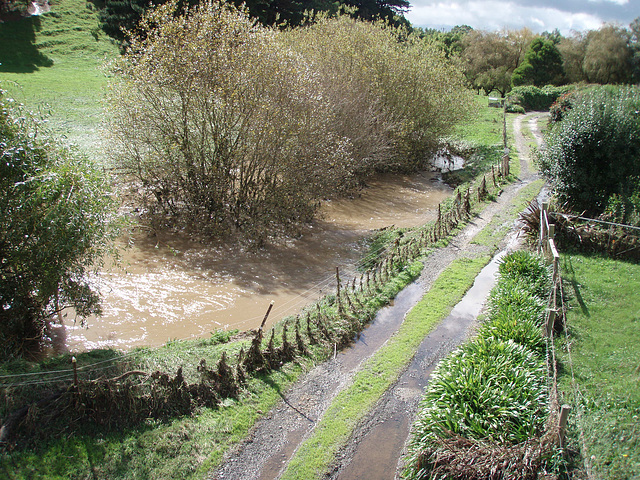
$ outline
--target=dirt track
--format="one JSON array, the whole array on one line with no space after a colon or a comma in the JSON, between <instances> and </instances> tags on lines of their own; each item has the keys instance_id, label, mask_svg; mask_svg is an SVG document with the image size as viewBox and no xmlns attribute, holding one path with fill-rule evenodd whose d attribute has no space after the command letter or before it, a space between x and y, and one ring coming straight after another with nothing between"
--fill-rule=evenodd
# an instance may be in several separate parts
<instances>
[{"instance_id":1,"label":"dirt track","mask_svg":"<svg viewBox=\"0 0 640 480\"><path fill-rule=\"evenodd\" d=\"M521 133L521 125L525 118L538 144L542 141L535 121L541 114L530 114L514 120L514 132L516 147L520 155L521 173L519 181L506 187L495 203L489 204L479 216L474 218L448 245L433 252L425 261L425 267L420 278L400 293L392 305L383 309L354 345L340 353L333 359L314 368L288 391L281 393L282 401L256 425L247 439L227 455L223 464L209 475L209 479L277 479L300 444L309 436L337 393L350 383L360 364L376 352L398 329L407 313L420 299L443 270L457 257L486 254L482 246L470 243L474 236L487 225L496 214L511 203L521 188L537 178L529 169L529 154L527 144ZM466 338L476 319L476 313L448 318L423 341L414 360L395 385L389 389L353 434L349 442L338 454L331 472L326 478L346 480L365 478L369 480L398 478L403 462L402 456L411 425L430 372L440 359ZM475 284L487 291L492 277L489 272L487 278L478 278ZM478 312L484 299L475 300Z\"/></svg>"}]
</instances>

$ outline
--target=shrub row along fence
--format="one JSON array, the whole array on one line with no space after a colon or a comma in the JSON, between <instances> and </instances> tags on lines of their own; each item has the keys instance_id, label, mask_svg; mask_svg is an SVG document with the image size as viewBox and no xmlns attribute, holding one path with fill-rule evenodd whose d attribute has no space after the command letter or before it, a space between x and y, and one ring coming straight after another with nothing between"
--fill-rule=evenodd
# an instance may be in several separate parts
<instances>
[{"instance_id":1,"label":"shrub row along fence","mask_svg":"<svg viewBox=\"0 0 640 480\"><path fill-rule=\"evenodd\" d=\"M587 252L601 252L613 258L640 260L640 227L633 225L627 225L600 219L594 219L561 212L553 212L552 216L557 227L556 233L562 243Z\"/></svg>"},{"instance_id":2,"label":"shrub row along fence","mask_svg":"<svg viewBox=\"0 0 640 480\"><path fill-rule=\"evenodd\" d=\"M181 366L174 375L159 371L149 373L116 358L108 371L115 374L110 378L98 377L89 369L68 371L58 374L53 371L51 379L17 381L0 384L0 397L6 413L0 432L0 444L7 445L27 444L38 440L45 433L57 428L68 431L88 419L107 428L132 425L149 418L166 418L187 414L202 406L215 407L228 398L237 398L251 376L257 376L277 369L301 356L312 356L320 361L352 342L354 337L397 292L417 276L421 268L414 263L440 240L446 237L471 215L473 205L483 201L490 192L490 184L499 189L508 172L508 158L506 163L493 168L488 182L485 176L472 187L457 190L452 200L439 205L437 220L431 224L404 232L380 255L377 263L359 275L344 282L340 277L340 271L336 269L336 294L327 295L294 318L290 317L278 323L265 336L264 327L273 305L267 311L260 327L248 334L250 340L235 354L222 353L215 365L209 366L203 358L197 367L196 382L187 382ZM30 392L37 391L37 400L23 405ZM41 427L45 424L54 427L46 429Z\"/></svg>"},{"instance_id":3,"label":"shrub row along fence","mask_svg":"<svg viewBox=\"0 0 640 480\"><path fill-rule=\"evenodd\" d=\"M550 427L556 430L555 436L559 447L564 450L565 444L565 432L569 414L572 408L568 405L559 406L559 397L557 387L557 379L558 375L554 337L557 332L564 331L565 312L561 294L562 286L559 264L560 256L556 246L555 235L556 225L550 222L549 207L548 202L543 202L540 209L540 240L539 245L541 254L549 261L552 267L552 289L546 314L545 327L548 349L547 361L552 380L550 391Z\"/></svg>"},{"instance_id":4,"label":"shrub row along fence","mask_svg":"<svg viewBox=\"0 0 640 480\"><path fill-rule=\"evenodd\" d=\"M558 255L553 233L556 227L549 221L548 204L539 206L533 201L525 221L539 227L539 255L517 250L504 257L499 266L500 277L489 298L484 319L475 337L443 360L434 371L413 430L405 476L409 479L436 478L462 479L511 478L527 479L554 478L562 467L557 452L565 452L565 431L571 407L559 404L554 336L565 329Z\"/></svg>"}]
</instances>

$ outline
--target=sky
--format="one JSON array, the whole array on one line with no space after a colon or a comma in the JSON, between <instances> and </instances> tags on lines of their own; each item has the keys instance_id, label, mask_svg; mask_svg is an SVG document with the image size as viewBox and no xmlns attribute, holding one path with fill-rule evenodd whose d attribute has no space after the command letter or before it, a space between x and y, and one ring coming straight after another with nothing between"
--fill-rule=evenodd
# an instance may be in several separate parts
<instances>
[{"instance_id":1,"label":"sky","mask_svg":"<svg viewBox=\"0 0 640 480\"><path fill-rule=\"evenodd\" d=\"M495 31L505 28L516 29L527 27L536 33L550 32L557 28L564 35L569 35L573 31L597 30L604 23L616 23L626 27L637 17L640 17L640 0L465 0L410 0L411 8L405 15L414 27L449 29L456 25L468 25L476 29Z\"/></svg>"}]
</instances>

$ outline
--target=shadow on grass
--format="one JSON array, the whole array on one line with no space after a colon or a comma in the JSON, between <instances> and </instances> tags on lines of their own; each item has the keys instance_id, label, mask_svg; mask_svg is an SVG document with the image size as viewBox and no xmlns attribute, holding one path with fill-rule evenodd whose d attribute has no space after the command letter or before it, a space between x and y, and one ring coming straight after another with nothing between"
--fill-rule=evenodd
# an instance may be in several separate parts
<instances>
[{"instance_id":1,"label":"shadow on grass","mask_svg":"<svg viewBox=\"0 0 640 480\"><path fill-rule=\"evenodd\" d=\"M571 276L566 278L566 279L572 287L574 296L580 306L583 314L588 318L590 317L590 313L588 308L581 294L580 289L580 285L577 280L575 275L575 271L573 267L571 257L567 255L564 260L564 270Z\"/></svg>"},{"instance_id":2,"label":"shadow on grass","mask_svg":"<svg viewBox=\"0 0 640 480\"><path fill-rule=\"evenodd\" d=\"M53 60L38 50L36 43L36 34L41 28L41 21L38 15L0 23L0 57L0 72L15 73L31 73L38 70L41 67L50 67L54 64Z\"/></svg>"}]
</instances>

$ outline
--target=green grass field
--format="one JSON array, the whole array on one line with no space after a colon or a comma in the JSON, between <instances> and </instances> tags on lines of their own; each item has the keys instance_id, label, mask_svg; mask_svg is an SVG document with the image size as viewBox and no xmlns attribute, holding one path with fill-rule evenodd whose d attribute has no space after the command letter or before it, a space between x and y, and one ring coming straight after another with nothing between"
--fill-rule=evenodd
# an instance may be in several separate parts
<instances>
[{"instance_id":1,"label":"green grass field","mask_svg":"<svg viewBox=\"0 0 640 480\"><path fill-rule=\"evenodd\" d=\"M42 15L0 24L0 87L8 92L8 96L25 105L30 111L48 116L49 129L54 137L64 139L69 143L78 145L83 152L94 157L99 161L104 161L103 137L100 131L102 120L102 101L107 82L102 66L110 59L118 55L118 47L99 30L97 11L93 4L82 0L51 0L51 11Z\"/></svg>"},{"instance_id":2,"label":"green grass field","mask_svg":"<svg viewBox=\"0 0 640 480\"><path fill-rule=\"evenodd\" d=\"M567 317L568 333L561 343L562 351L560 358L562 370L559 387L564 394L564 400L572 406L570 448L581 452L580 467L588 471L590 478L617 480L640 478L640 265L594 256L567 254L562 259L564 291L570 305Z\"/></svg>"}]
</instances>

